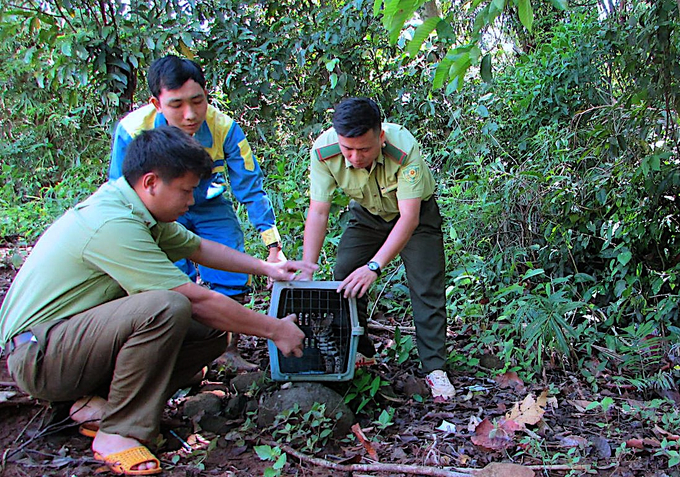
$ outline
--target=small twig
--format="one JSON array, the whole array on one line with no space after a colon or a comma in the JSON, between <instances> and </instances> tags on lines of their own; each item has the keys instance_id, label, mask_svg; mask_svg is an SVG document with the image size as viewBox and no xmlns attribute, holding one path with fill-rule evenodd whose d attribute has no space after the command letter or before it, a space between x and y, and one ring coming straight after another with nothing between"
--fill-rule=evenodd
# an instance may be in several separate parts
<instances>
[{"instance_id":1,"label":"small twig","mask_svg":"<svg viewBox=\"0 0 680 477\"><path fill-rule=\"evenodd\" d=\"M331 469L342 472L387 472L440 477L469 477L475 473L471 468L470 472L457 472L431 467L411 465L389 464L339 464L331 462L327 460L306 455L295 450L288 446L269 441L262 441L273 447L277 447L286 453L300 460L322 467Z\"/></svg>"},{"instance_id":2,"label":"small twig","mask_svg":"<svg viewBox=\"0 0 680 477\"><path fill-rule=\"evenodd\" d=\"M394 332L396 330L396 326L386 325L378 322L372 319L369 319L367 325L369 329L377 330L388 331ZM415 327L403 327L399 326L400 332L415 332Z\"/></svg>"},{"instance_id":3,"label":"small twig","mask_svg":"<svg viewBox=\"0 0 680 477\"><path fill-rule=\"evenodd\" d=\"M558 464L553 465L527 465L524 467L534 470L542 471L543 470L568 471L574 470L575 471L581 471L590 470L591 467L584 465L576 465Z\"/></svg>"},{"instance_id":4,"label":"small twig","mask_svg":"<svg viewBox=\"0 0 680 477\"><path fill-rule=\"evenodd\" d=\"M44 407L34 415L29 421L20 432L19 435L15 438L14 443L16 443L24 434L28 428L28 427L48 408Z\"/></svg>"},{"instance_id":5,"label":"small twig","mask_svg":"<svg viewBox=\"0 0 680 477\"><path fill-rule=\"evenodd\" d=\"M396 269L392 272L385 282L385 283L375 300L374 305L368 317L370 319L373 315L375 311L378 304L379 300L393 276L400 270L403 264L404 263L400 263Z\"/></svg>"},{"instance_id":6,"label":"small twig","mask_svg":"<svg viewBox=\"0 0 680 477\"><path fill-rule=\"evenodd\" d=\"M73 425L67 425L66 423L71 420L69 416L61 421L48 425L26 441L14 449L9 448L3 453L1 462L0 463L0 469L4 468L6 464L6 460L24 449L29 445L41 438L69 427L73 427ZM21 437L29 426L42 412L41 410L33 417L20 433L14 441L15 444Z\"/></svg>"}]
</instances>

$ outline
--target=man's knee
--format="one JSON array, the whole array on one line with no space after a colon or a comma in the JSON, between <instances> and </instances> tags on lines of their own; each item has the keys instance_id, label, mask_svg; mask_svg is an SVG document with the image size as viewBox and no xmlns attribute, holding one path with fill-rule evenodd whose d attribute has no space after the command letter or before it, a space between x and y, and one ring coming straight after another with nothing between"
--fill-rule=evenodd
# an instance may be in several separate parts
<instances>
[{"instance_id":1,"label":"man's knee","mask_svg":"<svg viewBox=\"0 0 680 477\"><path fill-rule=\"evenodd\" d=\"M184 295L178 292L167 290L158 291L150 292L154 294L159 293L158 302L166 304L166 312L175 317L179 317L189 319L191 319L192 313L192 308L191 301Z\"/></svg>"},{"instance_id":2,"label":"man's knee","mask_svg":"<svg viewBox=\"0 0 680 477\"><path fill-rule=\"evenodd\" d=\"M157 319L164 318L171 321L175 324L182 324L188 327L192 320L192 306L190 301L184 294L169 290L155 290L140 294L140 299L143 299L147 308L146 314Z\"/></svg>"}]
</instances>

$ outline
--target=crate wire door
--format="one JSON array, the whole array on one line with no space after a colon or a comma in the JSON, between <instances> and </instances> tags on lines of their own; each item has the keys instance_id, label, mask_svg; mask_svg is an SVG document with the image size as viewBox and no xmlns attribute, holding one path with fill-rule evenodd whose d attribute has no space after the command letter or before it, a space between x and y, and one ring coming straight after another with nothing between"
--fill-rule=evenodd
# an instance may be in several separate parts
<instances>
[{"instance_id":1,"label":"crate wire door","mask_svg":"<svg viewBox=\"0 0 680 477\"><path fill-rule=\"evenodd\" d=\"M269 346L272 375L273 380L300 381L339 381L348 380L353 377L358 335L363 334L363 330L358 324L355 299L348 299L336 291L340 282L276 282L274 286L270 311L270 315L281 318L293 313L297 316L299 328L305 333L302 358L286 357L270 342Z\"/></svg>"}]
</instances>

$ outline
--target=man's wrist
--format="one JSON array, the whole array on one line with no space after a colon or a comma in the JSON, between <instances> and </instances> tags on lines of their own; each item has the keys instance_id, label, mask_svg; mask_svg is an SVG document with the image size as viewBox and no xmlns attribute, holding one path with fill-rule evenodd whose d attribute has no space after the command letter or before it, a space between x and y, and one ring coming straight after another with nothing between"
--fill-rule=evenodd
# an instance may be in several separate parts
<instances>
[{"instance_id":1,"label":"man's wrist","mask_svg":"<svg viewBox=\"0 0 680 477\"><path fill-rule=\"evenodd\" d=\"M368 268L379 276L381 275L382 271L380 264L378 262L371 260L366 264Z\"/></svg>"}]
</instances>

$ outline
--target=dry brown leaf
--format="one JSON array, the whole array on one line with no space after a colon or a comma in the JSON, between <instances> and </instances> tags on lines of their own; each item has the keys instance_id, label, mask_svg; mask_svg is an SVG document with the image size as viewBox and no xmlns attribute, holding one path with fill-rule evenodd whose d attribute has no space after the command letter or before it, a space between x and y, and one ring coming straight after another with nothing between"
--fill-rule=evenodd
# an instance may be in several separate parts
<instances>
[{"instance_id":1,"label":"dry brown leaf","mask_svg":"<svg viewBox=\"0 0 680 477\"><path fill-rule=\"evenodd\" d=\"M643 439L635 438L631 438L626 441L626 446L630 448L644 449L644 444L642 440Z\"/></svg>"},{"instance_id":2,"label":"dry brown leaf","mask_svg":"<svg viewBox=\"0 0 680 477\"><path fill-rule=\"evenodd\" d=\"M483 450L492 452L495 451L502 451L515 445L513 438L514 436L514 430L510 429L506 429L500 425L495 425L486 418L475 428L475 435L471 439L474 444Z\"/></svg>"},{"instance_id":3,"label":"dry brown leaf","mask_svg":"<svg viewBox=\"0 0 680 477\"><path fill-rule=\"evenodd\" d=\"M533 425L539 422L542 418L545 412L545 408L547 403L547 391L544 391L539 397L537 401L532 394L527 395L521 403L516 403L509 413L506 415L506 419L514 421L520 425L524 425L528 424Z\"/></svg>"},{"instance_id":4,"label":"dry brown leaf","mask_svg":"<svg viewBox=\"0 0 680 477\"><path fill-rule=\"evenodd\" d=\"M676 441L680 440L680 436L671 433L661 428L657 425L655 425L653 430L655 434L660 435L666 438L667 440L672 441Z\"/></svg>"},{"instance_id":5,"label":"dry brown leaf","mask_svg":"<svg viewBox=\"0 0 680 477\"><path fill-rule=\"evenodd\" d=\"M648 447L652 447L656 448L661 447L661 444L659 440L652 438L644 438L643 440L643 444Z\"/></svg>"},{"instance_id":6,"label":"dry brown leaf","mask_svg":"<svg viewBox=\"0 0 680 477\"><path fill-rule=\"evenodd\" d=\"M517 391L524 391L525 387L523 381L519 377L515 371L509 371L505 373L498 375L495 379L498 384L500 388L509 388L513 389Z\"/></svg>"},{"instance_id":7,"label":"dry brown leaf","mask_svg":"<svg viewBox=\"0 0 680 477\"><path fill-rule=\"evenodd\" d=\"M469 432L475 432L475 431L477 427L481 422L481 421L477 416L471 415L470 418L467 428Z\"/></svg>"},{"instance_id":8,"label":"dry brown leaf","mask_svg":"<svg viewBox=\"0 0 680 477\"><path fill-rule=\"evenodd\" d=\"M591 404L591 401L585 400L568 400L567 402L575 407L577 411L582 413L586 411L587 407Z\"/></svg>"},{"instance_id":9,"label":"dry brown leaf","mask_svg":"<svg viewBox=\"0 0 680 477\"><path fill-rule=\"evenodd\" d=\"M378 461L377 453L371 443L367 439L358 423L355 423L351 428L353 432L364 448L368 454L373 460Z\"/></svg>"},{"instance_id":10,"label":"dry brown leaf","mask_svg":"<svg viewBox=\"0 0 680 477\"><path fill-rule=\"evenodd\" d=\"M535 477L535 472L531 469L517 464L505 463L490 463L484 468L473 473L474 477Z\"/></svg>"}]
</instances>

